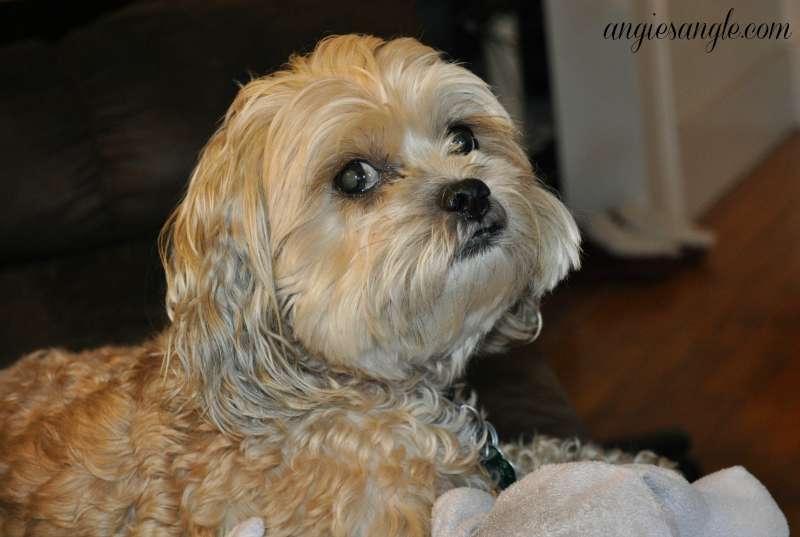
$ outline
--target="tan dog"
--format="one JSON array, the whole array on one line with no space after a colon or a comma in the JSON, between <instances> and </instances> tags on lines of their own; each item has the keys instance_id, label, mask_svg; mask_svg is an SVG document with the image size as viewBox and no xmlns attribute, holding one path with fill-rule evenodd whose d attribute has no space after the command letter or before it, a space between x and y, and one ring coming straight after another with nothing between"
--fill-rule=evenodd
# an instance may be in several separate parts
<instances>
[{"instance_id":1,"label":"tan dog","mask_svg":"<svg viewBox=\"0 0 800 537\"><path fill-rule=\"evenodd\" d=\"M441 395L481 344L490 351L536 332L538 299L578 263L578 232L565 207L537 183L511 120L484 82L411 38L385 42L373 37L344 36L323 40L310 56L292 58L287 69L244 86L201 155L184 199L163 231L163 255L168 281L167 306L171 323L162 336L139 347L102 349L76 354L55 350L36 352L0 374L0 536L220 535L248 516L262 517L269 537L296 536L386 537L428 535L432 502L441 491L464 484L488 489L487 476L477 465L478 431L471 417Z\"/></svg>"}]
</instances>

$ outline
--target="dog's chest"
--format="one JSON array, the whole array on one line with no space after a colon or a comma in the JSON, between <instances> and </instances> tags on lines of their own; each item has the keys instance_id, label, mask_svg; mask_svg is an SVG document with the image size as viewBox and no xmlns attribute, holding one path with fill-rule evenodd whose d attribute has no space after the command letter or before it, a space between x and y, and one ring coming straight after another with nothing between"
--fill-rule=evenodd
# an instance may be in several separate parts
<instances>
[{"instance_id":1,"label":"dog's chest","mask_svg":"<svg viewBox=\"0 0 800 537\"><path fill-rule=\"evenodd\" d=\"M270 536L295 535L335 535L347 528L346 535L392 535L398 524L409 529L404 535L415 535L418 528L426 528L433 500L444 491L455 486L471 485L486 488L485 477L480 471L474 450L465 448L457 432L442 424L434 424L405 409L375 412L333 409L310 414L306 419L292 424L279 424L271 437L246 438L237 444L219 445L205 456L204 480L190 486L188 510L198 524L217 518L222 530L250 516L263 516Z\"/></svg>"}]
</instances>

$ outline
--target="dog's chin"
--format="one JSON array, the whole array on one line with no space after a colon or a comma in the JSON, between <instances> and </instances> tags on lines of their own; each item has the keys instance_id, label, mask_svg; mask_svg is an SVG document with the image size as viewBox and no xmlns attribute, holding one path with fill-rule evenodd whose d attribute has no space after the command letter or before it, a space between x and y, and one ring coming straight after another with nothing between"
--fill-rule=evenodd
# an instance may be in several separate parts
<instances>
[{"instance_id":1,"label":"dog's chin","mask_svg":"<svg viewBox=\"0 0 800 537\"><path fill-rule=\"evenodd\" d=\"M498 206L493 208L479 221L466 224L459 234L464 237L456 254L456 260L461 261L476 257L486 253L497 247L506 230L507 224L507 218L505 212Z\"/></svg>"}]
</instances>

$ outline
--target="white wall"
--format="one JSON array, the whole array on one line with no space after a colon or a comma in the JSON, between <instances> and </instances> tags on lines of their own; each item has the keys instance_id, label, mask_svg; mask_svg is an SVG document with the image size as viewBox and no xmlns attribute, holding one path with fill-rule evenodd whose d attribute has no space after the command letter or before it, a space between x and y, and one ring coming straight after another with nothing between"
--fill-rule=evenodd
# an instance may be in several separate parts
<instances>
[{"instance_id":1,"label":"white wall","mask_svg":"<svg viewBox=\"0 0 800 537\"><path fill-rule=\"evenodd\" d=\"M603 40L603 30L610 21L719 21L732 6L738 23L795 20L800 9L799 0L707 0L703 2L688 0L600 0L593 2L577 0L549 0L545 2L563 185L567 202L579 215L632 202L666 206L669 212L691 216L701 215L793 128L797 128L800 115L800 23L792 23L792 41L720 40L712 53L706 53L704 40L645 41L637 54L630 53L630 41Z\"/></svg>"},{"instance_id":2,"label":"white wall","mask_svg":"<svg viewBox=\"0 0 800 537\"><path fill-rule=\"evenodd\" d=\"M560 156L562 181L565 197L572 210L578 217L601 208L613 206L621 199L640 200L647 198L647 185L641 179L645 174L643 131L640 115L641 104L636 59L629 51L627 42L603 40L602 35L605 21L629 19L633 16L628 6L604 1L593 2L550 0L545 3L545 17L551 57L551 70L554 94L554 111Z\"/></svg>"},{"instance_id":3,"label":"white wall","mask_svg":"<svg viewBox=\"0 0 800 537\"><path fill-rule=\"evenodd\" d=\"M682 160L684 190L689 215L701 215L745 173L759 162L796 124L791 61L788 42L781 40L738 40L719 41L713 53L705 53L703 41L668 41L671 57L678 130ZM670 20L719 20L733 7L733 19L738 23L784 21L782 0L707 0L700 2L689 0L672 0L668 2Z\"/></svg>"},{"instance_id":4,"label":"white wall","mask_svg":"<svg viewBox=\"0 0 800 537\"><path fill-rule=\"evenodd\" d=\"M791 41L788 45L789 49L790 62L792 63L794 102L794 116L796 125L800 125L800 1L796 0L783 0L782 11L786 20L790 21L794 34Z\"/></svg>"}]
</instances>

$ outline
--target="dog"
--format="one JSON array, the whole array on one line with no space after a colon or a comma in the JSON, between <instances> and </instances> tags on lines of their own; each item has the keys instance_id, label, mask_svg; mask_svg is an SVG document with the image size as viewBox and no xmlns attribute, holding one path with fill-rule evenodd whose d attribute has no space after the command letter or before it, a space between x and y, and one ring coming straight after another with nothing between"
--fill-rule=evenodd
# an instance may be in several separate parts
<instances>
[{"instance_id":1,"label":"dog","mask_svg":"<svg viewBox=\"0 0 800 537\"><path fill-rule=\"evenodd\" d=\"M432 502L444 491L456 486L493 487L478 458L483 435L479 420L444 395L477 351L496 352L513 343L528 341L539 328L538 303L579 261L579 231L565 206L536 179L513 121L483 80L415 40L349 35L326 38L309 55L292 57L284 69L244 85L201 154L183 199L162 230L161 249L167 280L168 327L156 338L137 347L110 347L74 354L60 349L34 352L0 374L0 533L4 536L220 536L248 517L262 518L268 536L411 537L428 535Z\"/></svg>"}]
</instances>

